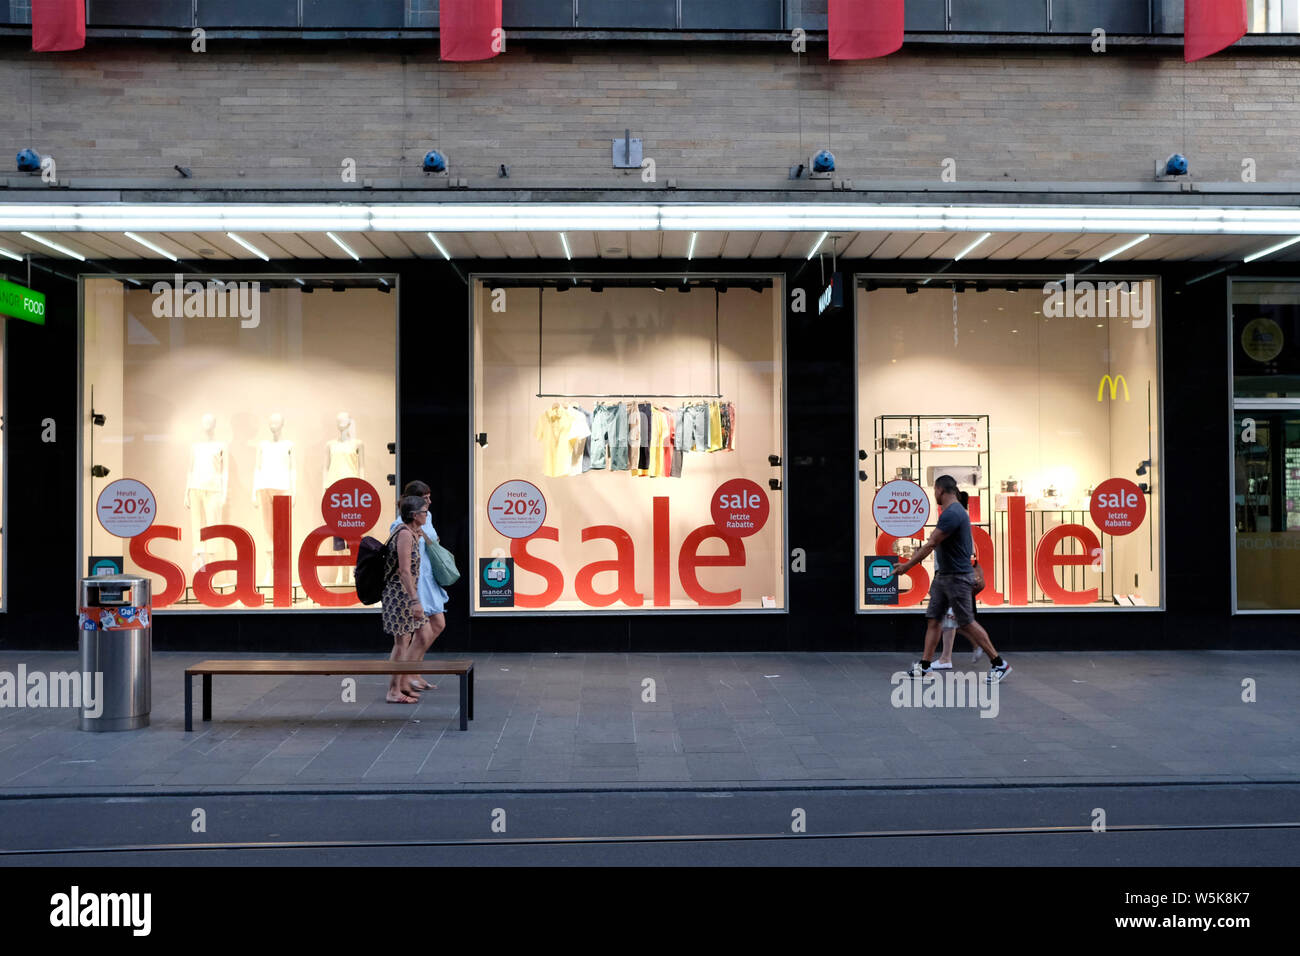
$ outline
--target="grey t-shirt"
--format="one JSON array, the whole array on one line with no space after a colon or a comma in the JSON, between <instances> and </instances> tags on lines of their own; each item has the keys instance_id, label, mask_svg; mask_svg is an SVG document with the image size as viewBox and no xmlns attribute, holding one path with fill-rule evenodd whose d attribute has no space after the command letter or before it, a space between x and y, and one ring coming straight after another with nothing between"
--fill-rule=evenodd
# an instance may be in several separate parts
<instances>
[{"instance_id":1,"label":"grey t-shirt","mask_svg":"<svg viewBox=\"0 0 1300 956\"><path fill-rule=\"evenodd\" d=\"M958 501L953 501L942 512L937 523L938 530L942 531L948 536L936 546L936 570L944 573L967 574L972 573L971 558L973 552L969 513Z\"/></svg>"}]
</instances>

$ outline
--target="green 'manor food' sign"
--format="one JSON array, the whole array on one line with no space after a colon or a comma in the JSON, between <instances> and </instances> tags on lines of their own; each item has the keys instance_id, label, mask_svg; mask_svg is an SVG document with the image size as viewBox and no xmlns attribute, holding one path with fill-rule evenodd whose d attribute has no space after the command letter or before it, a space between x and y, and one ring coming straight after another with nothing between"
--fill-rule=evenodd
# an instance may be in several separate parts
<instances>
[{"instance_id":1,"label":"green 'manor food' sign","mask_svg":"<svg viewBox=\"0 0 1300 956\"><path fill-rule=\"evenodd\" d=\"M45 321L45 298L44 294L5 280L0 280L0 314L43 325Z\"/></svg>"}]
</instances>

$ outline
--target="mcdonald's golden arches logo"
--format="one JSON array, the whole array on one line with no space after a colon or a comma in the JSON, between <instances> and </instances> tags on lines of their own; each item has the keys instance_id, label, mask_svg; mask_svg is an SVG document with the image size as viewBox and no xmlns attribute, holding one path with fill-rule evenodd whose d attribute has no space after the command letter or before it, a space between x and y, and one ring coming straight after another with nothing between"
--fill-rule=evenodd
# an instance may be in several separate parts
<instances>
[{"instance_id":1,"label":"mcdonald's golden arches logo","mask_svg":"<svg viewBox=\"0 0 1300 956\"><path fill-rule=\"evenodd\" d=\"M1116 397L1119 386L1122 385L1124 393L1124 401L1128 402L1130 399L1129 389L1125 378L1122 373L1117 373L1113 380L1110 374L1105 374L1100 381L1097 394L1097 401L1101 403L1103 393L1108 383L1109 385L1110 397L1113 402Z\"/></svg>"}]
</instances>

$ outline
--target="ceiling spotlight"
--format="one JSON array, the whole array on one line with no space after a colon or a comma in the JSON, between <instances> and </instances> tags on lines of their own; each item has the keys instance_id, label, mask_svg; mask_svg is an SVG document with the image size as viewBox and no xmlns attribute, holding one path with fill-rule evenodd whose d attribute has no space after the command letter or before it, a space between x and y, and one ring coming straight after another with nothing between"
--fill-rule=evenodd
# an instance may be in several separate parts
<instances>
[{"instance_id":1,"label":"ceiling spotlight","mask_svg":"<svg viewBox=\"0 0 1300 956\"><path fill-rule=\"evenodd\" d=\"M958 281L953 283L952 287L954 292L960 293L964 293L966 290L966 282Z\"/></svg>"},{"instance_id":2,"label":"ceiling spotlight","mask_svg":"<svg viewBox=\"0 0 1300 956\"><path fill-rule=\"evenodd\" d=\"M875 291L880 287L876 281L869 279L865 281L864 286L865 291L870 292Z\"/></svg>"},{"instance_id":3,"label":"ceiling spotlight","mask_svg":"<svg viewBox=\"0 0 1300 956\"><path fill-rule=\"evenodd\" d=\"M717 282L715 286L718 293L722 294L727 292L728 288L727 284L721 282Z\"/></svg>"},{"instance_id":4,"label":"ceiling spotlight","mask_svg":"<svg viewBox=\"0 0 1300 956\"><path fill-rule=\"evenodd\" d=\"M750 283L749 288L755 292L761 294L763 290L764 286L761 281L757 281Z\"/></svg>"},{"instance_id":5,"label":"ceiling spotlight","mask_svg":"<svg viewBox=\"0 0 1300 956\"><path fill-rule=\"evenodd\" d=\"M908 283L905 287L906 294L916 294L919 290L917 284L913 283Z\"/></svg>"},{"instance_id":6,"label":"ceiling spotlight","mask_svg":"<svg viewBox=\"0 0 1300 956\"><path fill-rule=\"evenodd\" d=\"M1136 471L1136 475L1141 476L1147 474L1147 470L1151 465L1151 460L1143 460L1139 465Z\"/></svg>"},{"instance_id":7,"label":"ceiling spotlight","mask_svg":"<svg viewBox=\"0 0 1300 956\"><path fill-rule=\"evenodd\" d=\"M975 292L987 292L989 289L988 283L983 281L977 281L974 285Z\"/></svg>"},{"instance_id":8,"label":"ceiling spotlight","mask_svg":"<svg viewBox=\"0 0 1300 956\"><path fill-rule=\"evenodd\" d=\"M596 293L603 293L604 289L603 284L596 282L592 282L590 286L591 292Z\"/></svg>"},{"instance_id":9,"label":"ceiling spotlight","mask_svg":"<svg viewBox=\"0 0 1300 956\"><path fill-rule=\"evenodd\" d=\"M340 281L333 282L331 287L333 292L344 292L346 288L344 282Z\"/></svg>"}]
</instances>

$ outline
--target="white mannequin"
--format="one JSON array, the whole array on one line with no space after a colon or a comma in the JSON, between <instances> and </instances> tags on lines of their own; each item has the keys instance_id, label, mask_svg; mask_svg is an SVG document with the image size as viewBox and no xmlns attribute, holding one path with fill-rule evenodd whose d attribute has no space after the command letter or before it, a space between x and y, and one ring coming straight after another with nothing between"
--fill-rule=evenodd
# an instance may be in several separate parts
<instances>
[{"instance_id":1,"label":"white mannequin","mask_svg":"<svg viewBox=\"0 0 1300 956\"><path fill-rule=\"evenodd\" d=\"M339 436L337 440L327 441L323 487L327 488L335 482L343 478L364 478L364 451L363 444L352 436L355 424L347 411L343 411L337 414L336 420ZM340 585L351 583L352 569L340 566L335 582Z\"/></svg>"},{"instance_id":2,"label":"white mannequin","mask_svg":"<svg viewBox=\"0 0 1300 956\"><path fill-rule=\"evenodd\" d=\"M194 546L194 570L206 567L206 543L200 539L201 528L221 523L222 511L225 505L228 487L228 460L225 443L215 440L215 416L209 413L202 416L201 423L202 440L192 444L184 505L191 511L191 529Z\"/></svg>"},{"instance_id":3,"label":"white mannequin","mask_svg":"<svg viewBox=\"0 0 1300 956\"><path fill-rule=\"evenodd\" d=\"M273 498L277 495L292 495L296 487L296 462L293 452L293 442L281 438L284 421L283 416L276 411L269 416L268 425L272 439L258 442L252 494L252 506L261 511L263 524L266 535L266 560L263 585L271 585L273 578Z\"/></svg>"}]
</instances>

